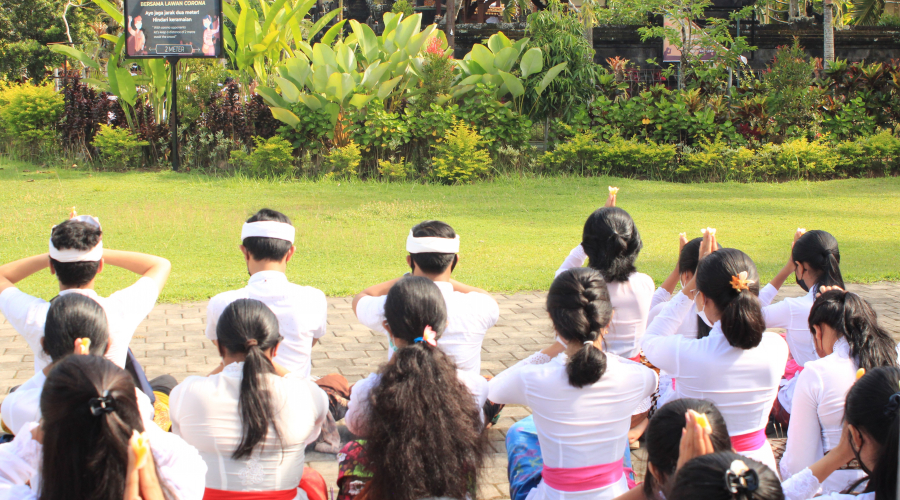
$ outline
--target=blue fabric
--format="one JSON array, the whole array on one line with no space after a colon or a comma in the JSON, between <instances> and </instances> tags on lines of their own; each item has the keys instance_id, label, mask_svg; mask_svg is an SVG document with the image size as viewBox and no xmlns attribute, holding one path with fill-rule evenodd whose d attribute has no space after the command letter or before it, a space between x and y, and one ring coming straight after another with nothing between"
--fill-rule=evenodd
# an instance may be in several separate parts
<instances>
[{"instance_id":1,"label":"blue fabric","mask_svg":"<svg viewBox=\"0 0 900 500\"><path fill-rule=\"evenodd\" d=\"M541 481L543 464L539 442L534 421L531 415L511 426L506 436L506 445L508 456L508 471L510 487L510 500L524 500L532 489L536 488Z\"/></svg>"}]
</instances>

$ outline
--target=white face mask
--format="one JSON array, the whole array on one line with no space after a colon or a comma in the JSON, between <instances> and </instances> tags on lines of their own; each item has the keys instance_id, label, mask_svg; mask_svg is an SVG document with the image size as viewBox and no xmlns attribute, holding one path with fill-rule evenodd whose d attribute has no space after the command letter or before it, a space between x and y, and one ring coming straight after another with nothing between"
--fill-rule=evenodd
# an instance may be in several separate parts
<instances>
[{"instance_id":1,"label":"white face mask","mask_svg":"<svg viewBox=\"0 0 900 500\"><path fill-rule=\"evenodd\" d=\"M135 23L135 27L138 31L139 30L142 28L142 23Z\"/></svg>"},{"instance_id":2,"label":"white face mask","mask_svg":"<svg viewBox=\"0 0 900 500\"><path fill-rule=\"evenodd\" d=\"M713 325L706 315L705 310L705 304L703 310L700 309L699 305L698 305L695 300L695 307L697 310L697 314L706 325L712 329ZM699 297L699 292L697 296Z\"/></svg>"}]
</instances>

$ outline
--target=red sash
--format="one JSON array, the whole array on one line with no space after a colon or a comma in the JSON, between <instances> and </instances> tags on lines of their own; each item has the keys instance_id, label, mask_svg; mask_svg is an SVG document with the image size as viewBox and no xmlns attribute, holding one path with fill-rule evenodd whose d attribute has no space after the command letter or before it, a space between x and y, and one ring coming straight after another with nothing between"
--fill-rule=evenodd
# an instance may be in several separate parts
<instances>
[{"instance_id":1,"label":"red sash","mask_svg":"<svg viewBox=\"0 0 900 500\"><path fill-rule=\"evenodd\" d=\"M730 437L732 444L734 450L739 453L758 450L764 446L767 442L766 434L764 429L741 435Z\"/></svg>"},{"instance_id":2,"label":"red sash","mask_svg":"<svg viewBox=\"0 0 900 500\"><path fill-rule=\"evenodd\" d=\"M557 491L572 492L581 492L605 487L614 484L622 477L624 472L622 459L612 463L578 468L553 468L543 465L542 476L543 482Z\"/></svg>"},{"instance_id":3,"label":"red sash","mask_svg":"<svg viewBox=\"0 0 900 500\"><path fill-rule=\"evenodd\" d=\"M206 488L204 493L203 500L293 500L297 495L297 489L277 491L261 491L252 492L219 490L210 488Z\"/></svg>"},{"instance_id":4,"label":"red sash","mask_svg":"<svg viewBox=\"0 0 900 500\"><path fill-rule=\"evenodd\" d=\"M630 360L639 363L641 363L641 357L640 353L635 356L631 358L627 358Z\"/></svg>"}]
</instances>

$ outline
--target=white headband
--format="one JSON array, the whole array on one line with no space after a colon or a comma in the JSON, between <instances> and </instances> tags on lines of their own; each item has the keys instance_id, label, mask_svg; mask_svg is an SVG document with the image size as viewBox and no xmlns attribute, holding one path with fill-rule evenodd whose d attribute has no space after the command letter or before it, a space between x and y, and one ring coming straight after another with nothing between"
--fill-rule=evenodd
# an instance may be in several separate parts
<instances>
[{"instance_id":1,"label":"white headband","mask_svg":"<svg viewBox=\"0 0 900 500\"><path fill-rule=\"evenodd\" d=\"M49 255L54 261L67 263L76 262L96 262L101 260L103 256L103 251L102 238L95 247L89 250L84 250L68 249L60 250L55 247L51 239L49 242ZM102 229L98 219L88 215L83 215L69 219L74 221L83 222L96 227ZM53 226L51 230L51 233L57 226Z\"/></svg>"},{"instance_id":2,"label":"white headband","mask_svg":"<svg viewBox=\"0 0 900 500\"><path fill-rule=\"evenodd\" d=\"M244 223L241 234L241 240L251 237L258 237L278 239L288 241L293 244L295 240L295 227L289 224L273 221L258 221L250 223Z\"/></svg>"},{"instance_id":3,"label":"white headband","mask_svg":"<svg viewBox=\"0 0 900 500\"><path fill-rule=\"evenodd\" d=\"M459 253L460 241L459 235L452 239L448 238L432 237L414 237L411 229L406 244L406 249L410 254L429 253L433 253L454 254Z\"/></svg>"}]
</instances>

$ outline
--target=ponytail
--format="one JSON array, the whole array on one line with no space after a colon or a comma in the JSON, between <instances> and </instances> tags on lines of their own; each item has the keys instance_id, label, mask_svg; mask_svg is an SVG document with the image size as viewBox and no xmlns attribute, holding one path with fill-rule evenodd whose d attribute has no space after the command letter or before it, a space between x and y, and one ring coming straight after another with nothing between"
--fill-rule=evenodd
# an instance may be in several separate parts
<instances>
[{"instance_id":1,"label":"ponytail","mask_svg":"<svg viewBox=\"0 0 900 500\"><path fill-rule=\"evenodd\" d=\"M79 294L72 293L58 296L52 300L46 318L43 342L43 350L55 363L73 353L76 339L82 338L90 341L89 354L96 356L102 356L106 353L109 341L109 329L106 314L102 307L95 301L89 297Z\"/></svg>"},{"instance_id":2,"label":"ponytail","mask_svg":"<svg viewBox=\"0 0 900 500\"><path fill-rule=\"evenodd\" d=\"M896 500L896 490L898 466L898 441L900 434L900 396L897 389L900 378L900 369L893 367L881 367L870 370L852 386L846 397L845 408L845 422L866 433L865 439L871 439L880 447L877 462L870 472L860 460L867 477L848 488L849 492L863 482L868 481L864 493L873 492L879 500Z\"/></svg>"},{"instance_id":3,"label":"ponytail","mask_svg":"<svg viewBox=\"0 0 900 500\"><path fill-rule=\"evenodd\" d=\"M642 240L633 220L627 212L618 207L605 207L597 210L590 215L586 221L583 229L582 246L589 259L589 266L599 271L607 282L622 282L627 281L630 275L636 272L635 262L642 248Z\"/></svg>"},{"instance_id":4,"label":"ponytail","mask_svg":"<svg viewBox=\"0 0 900 500\"><path fill-rule=\"evenodd\" d=\"M792 261L805 264L820 274L816 286L834 286L845 288L839 265L840 261L840 254L837 240L830 233L820 230L812 230L807 232L796 241L792 250Z\"/></svg>"},{"instance_id":5,"label":"ponytail","mask_svg":"<svg viewBox=\"0 0 900 500\"><path fill-rule=\"evenodd\" d=\"M569 360L566 368L570 385L580 388L597 382L605 372L607 364L606 354L600 349L594 346L595 341L602 338L602 333L611 320L612 308L606 283L599 271L589 268L578 268L569 270L559 275L553 282L548 293L547 308L557 334L568 342L578 342L584 345Z\"/></svg>"},{"instance_id":6,"label":"ponytail","mask_svg":"<svg viewBox=\"0 0 900 500\"><path fill-rule=\"evenodd\" d=\"M262 302L252 299L239 299L228 305L220 317L216 331L220 351L224 349L232 353L245 355L240 389L239 408L243 429L240 443L232 454L233 460L250 456L255 448L267 437L270 424L273 428L277 439L281 443L280 432L276 422L277 411L274 406L267 376L275 373L274 366L264 352L277 346L281 340L277 318L273 312Z\"/></svg>"},{"instance_id":7,"label":"ponytail","mask_svg":"<svg viewBox=\"0 0 900 500\"><path fill-rule=\"evenodd\" d=\"M711 300L722 313L721 324L724 335L731 346L743 349L752 349L759 345L766 327L758 295L759 291L759 275L753 260L740 250L725 248L712 253L698 264L696 275L696 282L698 290Z\"/></svg>"},{"instance_id":8,"label":"ponytail","mask_svg":"<svg viewBox=\"0 0 900 500\"><path fill-rule=\"evenodd\" d=\"M859 367L868 370L882 366L898 367L896 344L889 334L877 324L877 315L868 302L856 294L839 290L834 290L824 293L816 299L810 311L808 322L811 333L815 335L815 326L827 325L849 344L851 356L857 360Z\"/></svg>"},{"instance_id":9,"label":"ponytail","mask_svg":"<svg viewBox=\"0 0 900 500\"><path fill-rule=\"evenodd\" d=\"M768 466L728 450L696 457L685 464L678 472L671 494L666 496L670 500L692 500L696 499L713 500L784 500L785 496L778 476Z\"/></svg>"},{"instance_id":10,"label":"ponytail","mask_svg":"<svg viewBox=\"0 0 900 500\"><path fill-rule=\"evenodd\" d=\"M415 500L426 497L466 498L468 487L482 468L486 457L488 443L479 407L474 403L472 393L459 379L456 367L452 360L432 342L439 341L445 327L447 315L445 300L436 285L429 279L417 276L408 276L397 282L390 290L385 302L385 317L393 337L406 342L379 371L380 381L370 394L367 421L368 436L364 446L372 476L366 487L366 497L372 500Z\"/></svg>"}]
</instances>

